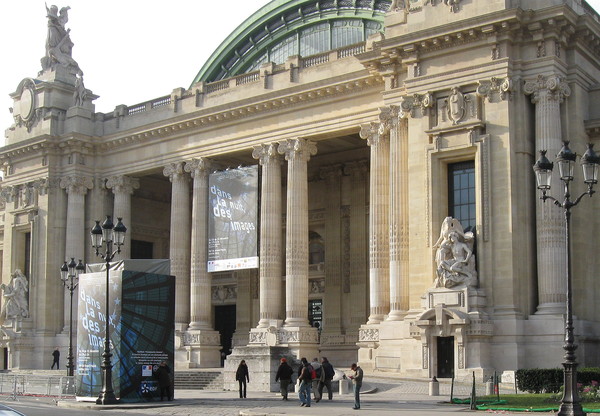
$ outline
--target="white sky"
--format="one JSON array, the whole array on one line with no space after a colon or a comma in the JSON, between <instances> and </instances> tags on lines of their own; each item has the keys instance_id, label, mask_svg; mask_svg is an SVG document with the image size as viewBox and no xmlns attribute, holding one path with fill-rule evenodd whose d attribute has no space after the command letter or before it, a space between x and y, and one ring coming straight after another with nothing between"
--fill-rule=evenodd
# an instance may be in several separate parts
<instances>
[{"instance_id":1,"label":"white sky","mask_svg":"<svg viewBox=\"0 0 600 416\"><path fill-rule=\"evenodd\" d=\"M49 0L47 5L70 6L68 27L74 46L72 55L84 73L85 86L101 98L95 100L96 111L110 113L119 104L132 105L171 93L173 89L180 87L187 88L208 57L234 29L269 0L171 0L167 2L154 0L64 0L60 3ZM8 94L14 92L23 78L36 76L41 67L40 60L45 54L47 23L44 0L11 0L4 2L0 18L0 144L4 139L4 130L12 124L12 116L7 109L13 104ZM590 5L600 11L600 0L587 0Z\"/></svg>"}]
</instances>

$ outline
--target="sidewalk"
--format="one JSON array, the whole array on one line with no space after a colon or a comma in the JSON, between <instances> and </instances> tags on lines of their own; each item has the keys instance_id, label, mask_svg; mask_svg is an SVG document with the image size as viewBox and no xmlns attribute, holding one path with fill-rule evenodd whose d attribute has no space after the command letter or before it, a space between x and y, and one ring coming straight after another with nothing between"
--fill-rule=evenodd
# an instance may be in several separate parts
<instances>
[{"instance_id":1,"label":"sidewalk","mask_svg":"<svg viewBox=\"0 0 600 416\"><path fill-rule=\"evenodd\" d=\"M112 415L118 409L118 414L181 415L202 414L202 416L283 416L301 416L312 415L345 416L349 414L358 414L367 416L386 415L408 415L431 416L459 414L469 410L467 405L449 405L449 395L428 396L428 383L424 381L384 381L368 384L373 387L377 387L377 391L371 394L361 394L361 409L357 411L353 410L353 394L334 394L332 402L326 399L318 403L312 402L310 408L300 406L297 394L290 392L289 401L282 401L279 393L248 392L248 399L239 399L237 391L175 390L175 401L169 402L157 401L146 403L105 406L101 409L93 403L76 402L72 400L64 400L58 403L59 407L83 410L103 410ZM442 384L440 390L441 394L449 393L449 386Z\"/></svg>"}]
</instances>

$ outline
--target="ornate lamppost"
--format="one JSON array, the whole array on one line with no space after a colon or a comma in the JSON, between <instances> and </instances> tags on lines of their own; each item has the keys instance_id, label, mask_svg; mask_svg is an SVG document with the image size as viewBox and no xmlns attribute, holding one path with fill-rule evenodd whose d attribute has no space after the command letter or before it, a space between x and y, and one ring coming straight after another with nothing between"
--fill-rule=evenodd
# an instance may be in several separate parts
<instances>
[{"instance_id":1,"label":"ornate lamppost","mask_svg":"<svg viewBox=\"0 0 600 416\"><path fill-rule=\"evenodd\" d=\"M76 264L74 258L71 258L71 262L67 263L66 260L60 269L62 282L64 286L70 293L70 310L69 333L69 344L67 362L67 375L72 377L74 374L74 363L72 335L73 333L73 294L78 285L79 275L85 271L85 267L80 258L79 263Z\"/></svg>"},{"instance_id":2,"label":"ornate lamppost","mask_svg":"<svg viewBox=\"0 0 600 416\"><path fill-rule=\"evenodd\" d=\"M585 195L592 196L595 192L592 187L598 182L598 171L600 159L593 150L593 145L588 143L588 149L581 158L581 163L583 171L584 182L588 189L572 201L569 185L573 178L573 172L576 154L569 149L569 141L564 141L563 147L555 158L559 168L560 179L564 182L564 193L561 200L546 194L551 189L551 181L553 165L546 157L546 150L540 151L540 156L533 168L535 172L537 181L537 187L542 193L541 199L545 202L548 198L564 211L565 219L566 247L566 277L567 281L566 294L565 343L563 347L565 351L563 366L564 370L564 391L558 416L580 416L585 414L580 403L577 387L577 364L575 354L577 347L574 341L574 334L572 306L572 288L570 242L570 225L571 209L578 204Z\"/></svg>"},{"instance_id":3,"label":"ornate lamppost","mask_svg":"<svg viewBox=\"0 0 600 416\"><path fill-rule=\"evenodd\" d=\"M97 219L95 225L91 231L92 246L95 250L95 254L103 259L106 264L106 293L105 310L106 322L105 337L102 368L103 372L102 382L103 381L102 389L95 404L114 404L118 402L113 391L112 380L112 370L110 346L109 295L109 288L110 284L109 280L110 262L116 254L120 253L122 244L124 244L126 229L122 222L122 218L118 218L116 226L113 223L110 216L107 216L101 227ZM101 252L104 243L106 244L105 251ZM113 245L116 245L116 250L113 251Z\"/></svg>"}]
</instances>

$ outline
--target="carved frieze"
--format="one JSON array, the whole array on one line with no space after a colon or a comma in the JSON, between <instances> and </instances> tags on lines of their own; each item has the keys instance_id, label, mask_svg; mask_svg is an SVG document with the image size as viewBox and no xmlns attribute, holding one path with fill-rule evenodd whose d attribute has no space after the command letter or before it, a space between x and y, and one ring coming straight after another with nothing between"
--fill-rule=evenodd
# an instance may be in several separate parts
<instances>
[{"instance_id":1,"label":"carved frieze","mask_svg":"<svg viewBox=\"0 0 600 416\"><path fill-rule=\"evenodd\" d=\"M223 303L227 301L235 301L237 298L237 285L219 285L212 287L212 298L211 296L213 302L219 302Z\"/></svg>"},{"instance_id":2,"label":"carved frieze","mask_svg":"<svg viewBox=\"0 0 600 416\"><path fill-rule=\"evenodd\" d=\"M360 328L359 331L359 342L379 342L379 329L377 328Z\"/></svg>"}]
</instances>

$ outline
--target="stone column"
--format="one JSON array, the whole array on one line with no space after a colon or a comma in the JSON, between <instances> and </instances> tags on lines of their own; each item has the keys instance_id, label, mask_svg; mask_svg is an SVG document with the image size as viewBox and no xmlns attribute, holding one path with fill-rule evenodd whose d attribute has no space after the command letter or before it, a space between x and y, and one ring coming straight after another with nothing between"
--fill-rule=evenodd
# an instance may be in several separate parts
<instances>
[{"instance_id":1,"label":"stone column","mask_svg":"<svg viewBox=\"0 0 600 416\"><path fill-rule=\"evenodd\" d=\"M385 123L372 123L361 126L360 138L366 139L368 144L371 148L370 177L370 204L369 227L369 270L370 292L370 315L367 324L379 324L388 313L390 304L389 285L389 131Z\"/></svg>"},{"instance_id":2,"label":"stone column","mask_svg":"<svg viewBox=\"0 0 600 416\"><path fill-rule=\"evenodd\" d=\"M350 217L350 291L351 307L347 308L350 315L350 326L346 330L346 334L351 334L358 338L358 329L365 321L367 317L366 299L367 291L367 229L366 194L368 173L369 169L367 161L354 161L345 164L344 169L346 174L351 175L351 185L350 202L351 206Z\"/></svg>"},{"instance_id":3,"label":"stone column","mask_svg":"<svg viewBox=\"0 0 600 416\"><path fill-rule=\"evenodd\" d=\"M304 327L309 326L308 321L308 188L307 165L311 155L316 155L316 147L314 142L303 139L290 139L280 144L278 150L280 154L284 154L288 164L286 232L286 313L285 326L296 327Z\"/></svg>"},{"instance_id":4,"label":"stone column","mask_svg":"<svg viewBox=\"0 0 600 416\"><path fill-rule=\"evenodd\" d=\"M94 185L92 190L88 194L86 198L86 218L88 218L88 223L85 224L88 233L94 225L93 220L99 220L102 222L107 215L112 215L113 209L114 209L113 196L107 189L106 184L106 179L101 177L97 177L93 179ZM92 262L96 262L100 258L96 258L95 251L90 244L86 244L86 258ZM130 230L129 225L127 223L128 230Z\"/></svg>"},{"instance_id":5,"label":"stone column","mask_svg":"<svg viewBox=\"0 0 600 416\"><path fill-rule=\"evenodd\" d=\"M566 268L566 242L564 217L562 211L549 202L545 203L538 199L536 206L538 289L539 302L537 314L563 314L565 309L566 291L566 282L564 275ZM536 81L526 82L524 88L525 93L531 95L531 99L535 106L535 114L536 158L538 150L547 150L550 158L557 154L562 146L560 103L571 94L568 85L557 76L544 77L540 75ZM562 183L557 175L553 175L551 188L562 191Z\"/></svg>"},{"instance_id":6,"label":"stone column","mask_svg":"<svg viewBox=\"0 0 600 416\"><path fill-rule=\"evenodd\" d=\"M121 175L119 176L113 176L107 179L106 186L108 189L112 189L114 196L113 222L116 224L118 218L122 218L123 223L127 229L124 245L121 248L121 253L117 254L117 259L131 259L131 233L132 229L131 214L131 197L135 189L140 189L139 179Z\"/></svg>"},{"instance_id":7,"label":"stone column","mask_svg":"<svg viewBox=\"0 0 600 416\"><path fill-rule=\"evenodd\" d=\"M189 186L189 177L184 171L184 162L170 164L164 168L163 174L169 178L172 184L170 239L171 274L176 277L175 331L184 331L188 327L190 320L190 265L191 245L190 230L191 216Z\"/></svg>"},{"instance_id":8,"label":"stone column","mask_svg":"<svg viewBox=\"0 0 600 416\"><path fill-rule=\"evenodd\" d=\"M91 243L85 225L85 196L88 190L93 188L93 181L91 177L75 175L65 177L61 178L60 185L67 193L67 212L66 233L65 260L70 260L70 256L74 258L76 262L80 259L85 263L85 247ZM64 325L63 332L68 332L69 328L70 312L69 314L70 297L69 292L65 290L64 315ZM73 298L73 310L77 312L77 301L75 295ZM77 316L76 312L73 316Z\"/></svg>"},{"instance_id":9,"label":"stone column","mask_svg":"<svg viewBox=\"0 0 600 416\"><path fill-rule=\"evenodd\" d=\"M268 328L273 322L283 319L280 315L282 295L282 198L281 175L281 159L277 152L277 144L265 144L254 148L253 157L258 160L262 168L260 227L260 257L259 294L260 300L258 328Z\"/></svg>"},{"instance_id":10,"label":"stone column","mask_svg":"<svg viewBox=\"0 0 600 416\"><path fill-rule=\"evenodd\" d=\"M406 118L399 118L399 106L390 106L382 112L383 122L389 126L390 136L390 151L389 155L390 165L390 203L389 207L390 219L389 238L390 272L390 312L387 320L402 320L408 309L409 291L408 280L408 191L408 162L407 158L408 124Z\"/></svg>"},{"instance_id":11,"label":"stone column","mask_svg":"<svg viewBox=\"0 0 600 416\"><path fill-rule=\"evenodd\" d=\"M220 367L220 337L218 331L213 330L212 321L212 306L211 291L212 276L207 270L207 221L208 199L208 177L210 165L207 159L199 158L185 163L185 171L190 173L193 180L192 213L191 226L191 273L190 322L185 337L185 347L190 367Z\"/></svg>"},{"instance_id":12,"label":"stone column","mask_svg":"<svg viewBox=\"0 0 600 416\"><path fill-rule=\"evenodd\" d=\"M323 334L341 334L341 300L342 294L341 285L342 269L341 246L342 237L341 226L341 206L342 202L341 193L341 180L342 174L341 165L334 165L320 169L320 174L321 178L325 179L326 184L325 219L326 217L325 240L325 289L323 309L324 309L324 318Z\"/></svg>"}]
</instances>

